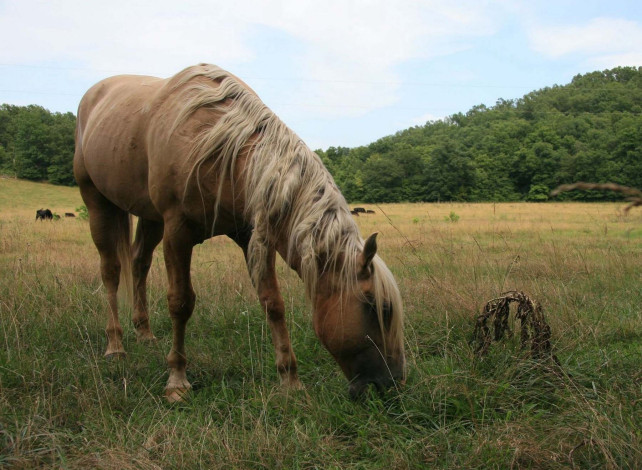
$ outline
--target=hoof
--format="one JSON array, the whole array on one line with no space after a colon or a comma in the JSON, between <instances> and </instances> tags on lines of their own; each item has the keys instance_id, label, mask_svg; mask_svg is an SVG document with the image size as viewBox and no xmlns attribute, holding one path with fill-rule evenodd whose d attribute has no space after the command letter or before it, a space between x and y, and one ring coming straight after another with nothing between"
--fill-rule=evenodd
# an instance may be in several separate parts
<instances>
[{"instance_id":1,"label":"hoof","mask_svg":"<svg viewBox=\"0 0 642 470\"><path fill-rule=\"evenodd\" d=\"M104 356L106 360L111 361L117 361L124 360L127 356L126 352L124 351L117 351L109 352L110 351L106 352Z\"/></svg>"},{"instance_id":2,"label":"hoof","mask_svg":"<svg viewBox=\"0 0 642 470\"><path fill-rule=\"evenodd\" d=\"M293 390L291 391L300 390L304 390L304 386L303 385L298 378L294 378L294 379L289 378L287 379L283 379L281 383L281 387L285 390Z\"/></svg>"},{"instance_id":3,"label":"hoof","mask_svg":"<svg viewBox=\"0 0 642 470\"><path fill-rule=\"evenodd\" d=\"M143 343L149 343L156 342L157 340L153 333L149 332L143 332L145 333L141 333L137 334L137 341Z\"/></svg>"},{"instance_id":4,"label":"hoof","mask_svg":"<svg viewBox=\"0 0 642 470\"><path fill-rule=\"evenodd\" d=\"M175 388L173 389L166 389L165 394L166 399L170 404L177 403L182 403L186 402L189 396L190 392L190 388Z\"/></svg>"}]
</instances>

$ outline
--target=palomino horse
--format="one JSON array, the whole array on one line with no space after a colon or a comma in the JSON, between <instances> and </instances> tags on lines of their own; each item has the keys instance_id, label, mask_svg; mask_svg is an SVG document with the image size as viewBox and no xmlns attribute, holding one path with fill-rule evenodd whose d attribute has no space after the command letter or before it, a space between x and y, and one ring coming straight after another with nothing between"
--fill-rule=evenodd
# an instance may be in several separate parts
<instances>
[{"instance_id":1,"label":"palomino horse","mask_svg":"<svg viewBox=\"0 0 642 470\"><path fill-rule=\"evenodd\" d=\"M101 274L109 302L106 356L125 354L117 308L117 293L122 265L123 278L133 282L134 308L133 320L139 340L152 340L146 296L146 280L154 249L162 239L168 280L168 304L173 326L173 343L168 357L169 375L165 396L171 401L181 400L191 387L186 375L185 330L196 301L189 274L193 246L216 235L227 235L243 249L250 275L270 326L278 373L285 387L300 387L295 359L284 318L284 305L275 274L275 256L277 252L302 279L312 308L315 333L348 377L351 396L359 396L371 383L382 390L403 379L405 366L402 321L402 304L397 286L388 268L376 254L375 233L363 242L343 196L320 160L241 80L216 66L203 64L188 68L168 79L140 76L117 76L105 80L92 87L81 100L78 113L74 173L89 213L91 234L100 255ZM139 217L133 247L131 243L130 213Z\"/></svg>"}]
</instances>

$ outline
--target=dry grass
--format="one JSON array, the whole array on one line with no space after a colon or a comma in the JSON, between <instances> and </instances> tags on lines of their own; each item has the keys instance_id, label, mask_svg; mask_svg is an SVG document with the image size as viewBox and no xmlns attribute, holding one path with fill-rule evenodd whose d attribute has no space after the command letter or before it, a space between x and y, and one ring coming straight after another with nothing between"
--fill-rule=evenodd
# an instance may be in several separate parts
<instances>
[{"instance_id":1,"label":"dry grass","mask_svg":"<svg viewBox=\"0 0 642 470\"><path fill-rule=\"evenodd\" d=\"M380 253L398 279L407 311L406 336L410 379L401 396L356 403L347 400L346 384L336 365L315 339L299 279L280 262L278 266L293 342L307 392L289 395L280 392L269 333L248 278L240 251L226 239L214 239L196 247L193 268L197 305L187 331L188 373L195 389L190 403L171 407L161 400L166 375L165 358L171 339L165 299L165 277L161 249L155 256L150 274L151 321L159 344L148 346L136 343L132 327L124 314L126 362L103 361L105 300L98 271L98 257L90 239L87 221L65 220L35 223L33 211L45 205L24 196L26 207L0 207L0 464L15 468L53 467L78 468L607 468L640 468L641 462L642 327L642 213L623 213L624 204L395 204L369 207L377 212L356 219L364 235L378 230ZM469 334L484 302L510 290L524 291L543 305L551 331L551 344L565 374L554 374L526 357L516 361L518 341L503 341L488 349L487 360L477 362ZM49 208L62 212L80 201L72 198Z\"/></svg>"}]
</instances>

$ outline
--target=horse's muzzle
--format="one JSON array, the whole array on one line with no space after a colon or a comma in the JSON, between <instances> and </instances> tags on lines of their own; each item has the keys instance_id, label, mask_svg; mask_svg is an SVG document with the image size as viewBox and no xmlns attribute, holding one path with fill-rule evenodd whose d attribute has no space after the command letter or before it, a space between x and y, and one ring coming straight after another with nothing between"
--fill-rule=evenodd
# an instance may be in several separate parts
<instances>
[{"instance_id":1,"label":"horse's muzzle","mask_svg":"<svg viewBox=\"0 0 642 470\"><path fill-rule=\"evenodd\" d=\"M376 392L381 397L389 391L398 390L405 385L405 378L399 377L395 378L388 376L389 377L376 379L357 378L350 383L349 388L349 395L351 399L356 400L366 396L371 389Z\"/></svg>"}]
</instances>

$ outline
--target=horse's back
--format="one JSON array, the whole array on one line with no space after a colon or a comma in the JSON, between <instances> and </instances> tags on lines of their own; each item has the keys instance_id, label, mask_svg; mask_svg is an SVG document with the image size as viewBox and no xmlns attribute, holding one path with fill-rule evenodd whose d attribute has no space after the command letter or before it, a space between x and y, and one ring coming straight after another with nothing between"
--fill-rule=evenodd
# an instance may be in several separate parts
<instances>
[{"instance_id":1,"label":"horse's back","mask_svg":"<svg viewBox=\"0 0 642 470\"><path fill-rule=\"evenodd\" d=\"M74 162L74 170L79 186L92 185L104 196L122 209L146 218L158 219L159 215L150 201L148 187L148 158L146 148L145 135L151 103L164 81L155 77L124 75L109 78L94 85L84 96L79 106L76 135L76 152Z\"/></svg>"},{"instance_id":2,"label":"horse's back","mask_svg":"<svg viewBox=\"0 0 642 470\"><path fill-rule=\"evenodd\" d=\"M256 95L248 86L237 78L211 65L202 64L190 67L167 79L144 76L125 75L108 78L92 87L83 98L79 107L77 127L77 147L74 170L80 187L86 182L120 208L141 217L154 220L163 220L166 214L179 212L192 222L204 226L209 233L227 233L230 227L236 227L243 211L242 191L234 191L229 173L219 180L216 151L207 154L202 161L194 160L194 151L204 130L212 128L227 111L230 104L236 98L235 94L216 94L222 80L211 75L230 77L249 93ZM245 145L235 158L236 173L241 176L245 154L252 145ZM228 145L230 138L227 134L220 136L220 146ZM198 102L199 96L216 97L213 102ZM211 226L216 218L216 227Z\"/></svg>"}]
</instances>

